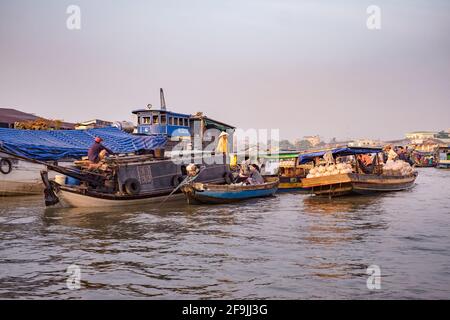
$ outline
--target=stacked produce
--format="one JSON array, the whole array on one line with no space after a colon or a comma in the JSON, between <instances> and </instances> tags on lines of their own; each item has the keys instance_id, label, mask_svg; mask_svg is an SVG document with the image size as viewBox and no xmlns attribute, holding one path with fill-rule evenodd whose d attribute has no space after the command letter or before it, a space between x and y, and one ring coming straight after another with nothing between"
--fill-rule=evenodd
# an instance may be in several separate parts
<instances>
[{"instance_id":1,"label":"stacked produce","mask_svg":"<svg viewBox=\"0 0 450 320\"><path fill-rule=\"evenodd\" d=\"M279 162L279 166L282 167L291 167L295 166L295 160L282 160Z\"/></svg>"},{"instance_id":2,"label":"stacked produce","mask_svg":"<svg viewBox=\"0 0 450 320\"><path fill-rule=\"evenodd\" d=\"M314 178L328 176L340 174L345 174L352 173L352 166L349 164L343 163L339 163L341 164L331 165L325 165L327 166L322 165L317 167L312 168L307 176L307 178Z\"/></svg>"},{"instance_id":3,"label":"stacked produce","mask_svg":"<svg viewBox=\"0 0 450 320\"><path fill-rule=\"evenodd\" d=\"M389 159L383 167L383 175L396 176L402 176L411 175L414 171L410 164L402 160L398 160L394 161Z\"/></svg>"}]
</instances>

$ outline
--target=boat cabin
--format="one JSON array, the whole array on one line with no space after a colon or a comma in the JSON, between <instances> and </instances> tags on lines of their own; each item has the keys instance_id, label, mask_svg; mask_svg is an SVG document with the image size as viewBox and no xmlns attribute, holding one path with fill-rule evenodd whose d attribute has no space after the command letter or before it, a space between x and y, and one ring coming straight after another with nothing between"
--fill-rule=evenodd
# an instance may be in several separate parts
<instances>
[{"instance_id":1,"label":"boat cabin","mask_svg":"<svg viewBox=\"0 0 450 320\"><path fill-rule=\"evenodd\" d=\"M165 110L160 110L142 109L131 112L137 116L137 134L156 135L166 135L169 137L175 136L177 137L190 136L190 115L187 114L177 113Z\"/></svg>"}]
</instances>

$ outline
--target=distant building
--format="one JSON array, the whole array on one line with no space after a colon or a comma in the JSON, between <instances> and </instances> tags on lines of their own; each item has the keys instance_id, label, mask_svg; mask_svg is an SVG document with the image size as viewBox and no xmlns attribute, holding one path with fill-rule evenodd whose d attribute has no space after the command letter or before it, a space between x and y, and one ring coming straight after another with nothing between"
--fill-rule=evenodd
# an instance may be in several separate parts
<instances>
[{"instance_id":1,"label":"distant building","mask_svg":"<svg viewBox=\"0 0 450 320\"><path fill-rule=\"evenodd\" d=\"M443 147L448 146L440 140L438 139L426 139L417 144L414 144L414 150L420 151L423 152L437 152L437 151L441 146Z\"/></svg>"},{"instance_id":2,"label":"distant building","mask_svg":"<svg viewBox=\"0 0 450 320\"><path fill-rule=\"evenodd\" d=\"M313 147L319 145L321 142L320 136L316 135L314 136L306 136L305 135L304 140L307 140Z\"/></svg>"},{"instance_id":3,"label":"distant building","mask_svg":"<svg viewBox=\"0 0 450 320\"><path fill-rule=\"evenodd\" d=\"M437 133L435 137L437 139L445 142L450 143L450 133L446 131L441 131Z\"/></svg>"},{"instance_id":4,"label":"distant building","mask_svg":"<svg viewBox=\"0 0 450 320\"><path fill-rule=\"evenodd\" d=\"M74 129L75 124L66 122L49 120L32 114L23 112L15 109L9 108L0 108L0 128L11 128L13 129L18 127L16 126L20 123L32 122L41 119L47 120L49 124L51 129Z\"/></svg>"},{"instance_id":5,"label":"distant building","mask_svg":"<svg viewBox=\"0 0 450 320\"><path fill-rule=\"evenodd\" d=\"M359 139L361 140L356 140L349 143L348 144L349 146L356 147L375 147L382 146L383 144L383 142L379 140L363 139Z\"/></svg>"},{"instance_id":6,"label":"distant building","mask_svg":"<svg viewBox=\"0 0 450 320\"><path fill-rule=\"evenodd\" d=\"M419 144L428 139L437 139L447 143L450 143L450 133L447 131L441 130L443 131L436 132L438 131L420 131L408 133L405 135L407 139L410 139L413 143L417 143Z\"/></svg>"},{"instance_id":7,"label":"distant building","mask_svg":"<svg viewBox=\"0 0 450 320\"><path fill-rule=\"evenodd\" d=\"M435 136L437 133L438 132L430 131L418 131L414 132L411 132L406 134L405 136L407 139L416 140L422 140L435 138Z\"/></svg>"},{"instance_id":8,"label":"distant building","mask_svg":"<svg viewBox=\"0 0 450 320\"><path fill-rule=\"evenodd\" d=\"M102 120L96 119L92 119L94 120L90 120L80 123L78 123L75 127L75 129L82 130L86 129L99 128L112 126L113 122Z\"/></svg>"}]
</instances>

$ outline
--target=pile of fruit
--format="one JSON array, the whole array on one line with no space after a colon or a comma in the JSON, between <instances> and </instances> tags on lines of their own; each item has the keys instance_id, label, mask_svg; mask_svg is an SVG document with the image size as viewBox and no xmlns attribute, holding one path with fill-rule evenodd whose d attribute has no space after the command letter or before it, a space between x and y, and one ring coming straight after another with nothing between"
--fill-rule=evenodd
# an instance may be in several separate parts
<instances>
[{"instance_id":1,"label":"pile of fruit","mask_svg":"<svg viewBox=\"0 0 450 320\"><path fill-rule=\"evenodd\" d=\"M346 174L351 173L353 172L352 167L350 164L342 163L334 165L325 165L327 166L322 165L317 167L312 168L307 176L307 178L314 178L328 176L340 174Z\"/></svg>"},{"instance_id":2,"label":"pile of fruit","mask_svg":"<svg viewBox=\"0 0 450 320\"><path fill-rule=\"evenodd\" d=\"M414 171L410 164L402 160L398 160L394 161L389 159L383 167L383 175L396 176L404 176L411 175Z\"/></svg>"},{"instance_id":3,"label":"pile of fruit","mask_svg":"<svg viewBox=\"0 0 450 320\"><path fill-rule=\"evenodd\" d=\"M279 162L279 166L282 167L294 167L295 165L295 160L282 160Z\"/></svg>"}]
</instances>

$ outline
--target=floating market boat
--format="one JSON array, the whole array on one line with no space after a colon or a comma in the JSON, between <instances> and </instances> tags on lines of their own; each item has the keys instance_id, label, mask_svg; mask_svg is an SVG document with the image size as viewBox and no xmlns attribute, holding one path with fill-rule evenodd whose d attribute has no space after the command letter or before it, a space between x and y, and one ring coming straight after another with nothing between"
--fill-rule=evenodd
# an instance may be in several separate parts
<instances>
[{"instance_id":1,"label":"floating market boat","mask_svg":"<svg viewBox=\"0 0 450 320\"><path fill-rule=\"evenodd\" d=\"M302 179L304 179L312 166L308 164L299 164L298 160L299 158L299 152L281 152L276 154L269 154L261 156L260 159L263 164L263 168L262 170L263 176L270 177L278 177L280 182L278 188L278 192L291 191L306 193L310 192L311 188L305 188L302 184Z\"/></svg>"},{"instance_id":2,"label":"floating market boat","mask_svg":"<svg viewBox=\"0 0 450 320\"><path fill-rule=\"evenodd\" d=\"M437 164L437 168L442 169L450 169L450 151L448 146L446 147L440 147L439 150L439 159Z\"/></svg>"},{"instance_id":3,"label":"floating market boat","mask_svg":"<svg viewBox=\"0 0 450 320\"><path fill-rule=\"evenodd\" d=\"M9 129L0 128L0 152L3 150L8 153L0 153L0 196L5 195L25 195L40 194L45 189L39 171L45 170L47 164L70 166L74 160L80 159L86 155L95 137L99 136L105 140L103 144L116 154L138 154L151 152L164 148L166 155L183 156L190 156L192 152L180 150L172 151L174 147L188 147L192 141L200 141L201 145L194 148L200 157L208 157L208 153L201 151L211 141L203 138L207 129L215 129L232 133L234 127L209 118L200 113L194 115L190 115L171 112L166 110L163 90L161 88L161 110L146 109L132 111L137 117L137 135L132 135L114 127L101 128L82 130L58 130L44 131ZM49 171L48 178L53 180L55 176L54 171ZM39 162L29 162L30 158ZM14 156L19 154L23 159Z\"/></svg>"},{"instance_id":4,"label":"floating market boat","mask_svg":"<svg viewBox=\"0 0 450 320\"><path fill-rule=\"evenodd\" d=\"M181 187L182 190L185 195L188 202L189 203L219 204L236 202L249 199L273 196L278 189L279 179L272 177L266 177L264 184L253 185L231 184L223 184L201 183L197 182L188 184Z\"/></svg>"},{"instance_id":5,"label":"floating market boat","mask_svg":"<svg viewBox=\"0 0 450 320\"><path fill-rule=\"evenodd\" d=\"M40 171L45 169L47 164L63 166L70 166L75 159L80 159L85 156L95 137L103 137L106 146L114 152L120 154L133 153L163 147L166 141L165 137L155 136L136 136L128 134L114 127L83 130L57 130L45 131L12 129L0 128L0 163L1 167L0 180L0 195L26 195L42 193L44 188L40 175ZM36 163L28 160L37 160ZM50 178L54 177L52 172Z\"/></svg>"},{"instance_id":6,"label":"floating market boat","mask_svg":"<svg viewBox=\"0 0 450 320\"><path fill-rule=\"evenodd\" d=\"M46 171L42 172L42 179L46 187L45 192L46 205L51 206L60 202L64 205L74 207L103 207L158 203L166 200L169 195L173 200L182 196L178 189L180 185L188 176L186 165L178 163L167 157L154 157L147 155L139 156L112 156L105 159L103 164L94 172L85 167L82 161L76 162L78 169L68 169L49 165L48 168L71 178L70 182L64 184L48 179ZM223 154L191 159L192 163L201 164L202 169L198 176L197 181L213 183L224 183L231 174Z\"/></svg>"},{"instance_id":7,"label":"floating market boat","mask_svg":"<svg viewBox=\"0 0 450 320\"><path fill-rule=\"evenodd\" d=\"M167 138L167 142L165 146L166 153L170 153L175 149L177 153L182 145L186 146L191 145L194 149L203 150L211 143L211 137L204 138L207 130L214 129L220 132L227 132L230 136L233 134L235 127L210 118L200 112L193 115L170 111L167 109L163 90L161 87L160 92L160 109L150 107L135 110L131 112L136 115L137 123L136 130L138 135L159 135ZM229 141L231 151L232 141Z\"/></svg>"},{"instance_id":8,"label":"floating market boat","mask_svg":"<svg viewBox=\"0 0 450 320\"><path fill-rule=\"evenodd\" d=\"M413 187L418 174L411 168L402 173L395 171L387 171L383 172L383 165L378 164L378 155L383 150L379 148L365 148L343 147L339 148L319 151L300 155L299 159L300 163L305 163L313 161L316 157L322 157L327 153L332 155L335 160L343 157L352 163L350 171L343 163L342 165L345 169L338 172L325 172L323 176L308 177L302 180L303 186L311 188L311 192L316 195L329 197L353 194L365 194L407 190ZM374 159L374 165L370 168L364 166L356 157L363 154L371 154Z\"/></svg>"},{"instance_id":9,"label":"floating market boat","mask_svg":"<svg viewBox=\"0 0 450 320\"><path fill-rule=\"evenodd\" d=\"M436 152L432 151L424 151L414 150L412 153L411 157L416 167L425 167L423 168L430 167L436 167L437 163L436 154Z\"/></svg>"}]
</instances>

